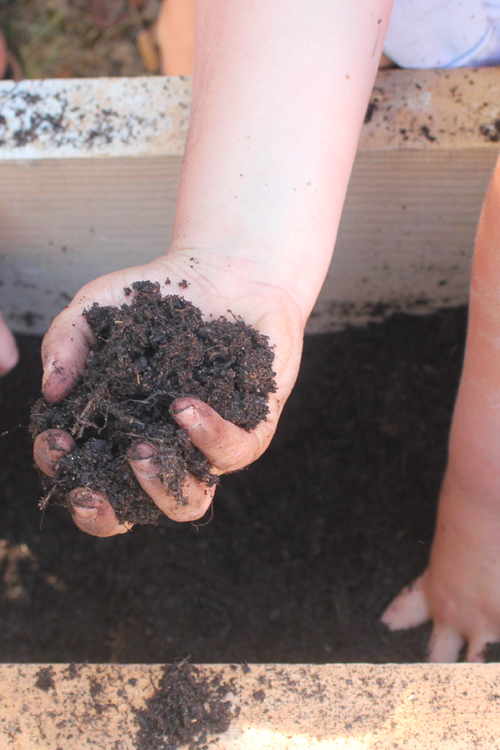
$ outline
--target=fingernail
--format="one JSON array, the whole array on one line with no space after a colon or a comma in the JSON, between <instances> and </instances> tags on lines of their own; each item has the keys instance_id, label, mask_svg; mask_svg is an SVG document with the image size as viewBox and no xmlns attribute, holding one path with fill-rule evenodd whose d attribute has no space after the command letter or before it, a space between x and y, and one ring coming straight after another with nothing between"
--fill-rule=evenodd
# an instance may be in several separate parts
<instances>
[{"instance_id":1,"label":"fingernail","mask_svg":"<svg viewBox=\"0 0 500 750\"><path fill-rule=\"evenodd\" d=\"M173 415L178 424L182 427L186 429L192 429L200 425L200 417L198 411L192 405L178 412L174 412Z\"/></svg>"},{"instance_id":2,"label":"fingernail","mask_svg":"<svg viewBox=\"0 0 500 750\"><path fill-rule=\"evenodd\" d=\"M148 459L152 458L155 454L155 449L150 445L141 443L130 447L127 453L129 460L135 461Z\"/></svg>"},{"instance_id":3,"label":"fingernail","mask_svg":"<svg viewBox=\"0 0 500 750\"><path fill-rule=\"evenodd\" d=\"M71 506L73 507L73 513L77 516L82 520L94 520L98 515L98 509L94 507Z\"/></svg>"},{"instance_id":4,"label":"fingernail","mask_svg":"<svg viewBox=\"0 0 500 750\"><path fill-rule=\"evenodd\" d=\"M55 368L55 361L53 360L44 368L42 380L42 389L44 389L53 372Z\"/></svg>"}]
</instances>

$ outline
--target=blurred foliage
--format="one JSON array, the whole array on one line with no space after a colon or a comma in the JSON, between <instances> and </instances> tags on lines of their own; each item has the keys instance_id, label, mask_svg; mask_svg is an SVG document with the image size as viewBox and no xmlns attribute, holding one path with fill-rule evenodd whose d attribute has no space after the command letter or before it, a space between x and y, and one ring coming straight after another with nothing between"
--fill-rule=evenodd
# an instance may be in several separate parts
<instances>
[{"instance_id":1,"label":"blurred foliage","mask_svg":"<svg viewBox=\"0 0 500 750\"><path fill-rule=\"evenodd\" d=\"M11 50L20 62L24 78L54 78L108 76L131 76L148 74L137 44L137 38L141 31L153 25L159 12L160 0L0 0L0 26Z\"/></svg>"}]
</instances>

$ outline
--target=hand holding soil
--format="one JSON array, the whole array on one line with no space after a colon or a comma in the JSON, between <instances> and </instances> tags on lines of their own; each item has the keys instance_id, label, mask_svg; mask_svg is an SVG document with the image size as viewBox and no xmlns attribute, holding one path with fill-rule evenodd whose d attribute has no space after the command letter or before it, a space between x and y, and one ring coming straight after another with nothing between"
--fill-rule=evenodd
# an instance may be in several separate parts
<instances>
[{"instance_id":1,"label":"hand holding soil","mask_svg":"<svg viewBox=\"0 0 500 750\"><path fill-rule=\"evenodd\" d=\"M272 367L276 374L277 391L269 397L267 418L257 424L239 418L239 425L223 417L193 394L184 393L171 404L170 413L185 435L185 447L195 446L206 458L211 471L200 474L199 467L186 476L180 495L165 480L165 467L158 458L155 442L134 440L127 453L127 460L137 481L161 512L178 521L191 521L201 517L211 504L215 488L215 476L239 469L256 459L266 448L274 433L281 409L295 381L302 345L303 322L292 300L277 287L245 280L246 269L233 262L230 268L215 254L208 260L191 250L177 252L152 264L107 275L84 287L69 306L56 318L44 340L42 351L44 370L43 392L47 401L54 404L67 397L78 382L96 339L82 312L90 309L95 302L102 307L118 307L131 301L130 289L137 280L159 283L162 295L179 295L202 309L206 321L216 321L222 316L231 319L232 314L268 337L274 349L275 357ZM83 531L100 536L108 536L129 530L130 522L118 506L118 515L104 493L92 487L88 486L74 488L69 495L69 505L75 522ZM54 476L61 465L70 473L72 447L81 435L82 419L80 427L74 424L72 436L57 422L37 436L35 443L35 460L45 475ZM105 446L97 439L87 445L95 466L107 461ZM237 420L229 411L225 416Z\"/></svg>"}]
</instances>

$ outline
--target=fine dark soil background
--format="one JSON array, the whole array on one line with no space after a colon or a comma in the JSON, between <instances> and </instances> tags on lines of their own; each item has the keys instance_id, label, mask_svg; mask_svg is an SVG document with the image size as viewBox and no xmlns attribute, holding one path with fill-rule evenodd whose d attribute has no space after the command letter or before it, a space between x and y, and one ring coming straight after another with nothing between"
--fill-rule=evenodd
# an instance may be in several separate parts
<instances>
[{"instance_id":1,"label":"fine dark soil background","mask_svg":"<svg viewBox=\"0 0 500 750\"><path fill-rule=\"evenodd\" d=\"M425 317L396 315L381 325L307 338L299 381L285 409L275 440L265 455L248 470L224 478L216 495L213 518L207 525L179 525L164 519L159 527L137 527L128 534L110 539L95 539L78 532L62 508L48 508L40 531L40 481L33 467L28 425L30 408L40 394L39 338L20 336L22 364L1 382L1 430L10 432L0 439L0 661L170 662L189 655L192 662L412 662L423 660L430 626L392 635L376 621L393 596L425 567L432 537L436 502L446 456L447 434L461 366L467 310L460 308Z\"/></svg>"}]
</instances>

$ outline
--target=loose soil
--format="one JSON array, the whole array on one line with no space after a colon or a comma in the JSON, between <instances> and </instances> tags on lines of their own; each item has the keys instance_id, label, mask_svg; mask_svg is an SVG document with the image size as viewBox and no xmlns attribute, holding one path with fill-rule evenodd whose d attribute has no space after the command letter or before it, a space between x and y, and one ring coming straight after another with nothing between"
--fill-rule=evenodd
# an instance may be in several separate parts
<instances>
[{"instance_id":1,"label":"loose soil","mask_svg":"<svg viewBox=\"0 0 500 750\"><path fill-rule=\"evenodd\" d=\"M218 677L208 678L202 675L198 668L185 662L165 666L160 682L153 695L147 700L145 709L137 710L136 717L140 727L135 739L139 750L177 750L181 746L191 749L206 747L207 733L216 734L224 732L228 729L234 712L229 701L223 700L232 687L222 682Z\"/></svg>"},{"instance_id":2,"label":"loose soil","mask_svg":"<svg viewBox=\"0 0 500 750\"><path fill-rule=\"evenodd\" d=\"M223 478L215 498L213 520L207 525L180 525L163 518L159 526L142 526L113 539L94 539L77 531L64 508L47 507L40 530L40 480L32 465L32 443L26 425L40 389L39 338L20 336L21 365L1 382L1 431L10 430L0 441L0 660L7 662L113 662L166 663L190 655L192 662L422 662L430 626L392 635L376 621L396 592L424 569L431 545L437 497L445 464L447 435L461 366L467 311L461 308L426 317L395 315L383 324L307 338L299 380L285 408L275 439L264 456L247 470Z\"/></svg>"},{"instance_id":3,"label":"loose soil","mask_svg":"<svg viewBox=\"0 0 500 750\"><path fill-rule=\"evenodd\" d=\"M156 523L161 515L157 507L142 490L130 469L126 455L138 442L155 446L155 457L165 489L181 506L189 503L183 494L183 486L189 473L208 486L213 486L219 479L210 472L210 465L171 416L171 407L177 398L189 395L204 401L224 418L248 430L255 428L268 414L267 398L276 388L272 366L274 355L267 338L240 320L219 319L204 321L200 310L176 294L162 297L159 283L135 282L125 293L134 297L119 308L94 306L83 313L98 342L90 353L81 380L69 397L54 405L40 398L32 412L31 432L35 436L45 430L55 428L69 433L77 440L75 449L59 461L55 484L55 500L68 507L67 493L78 487L106 494L120 522ZM178 286L188 287L183 280Z\"/></svg>"}]
</instances>

